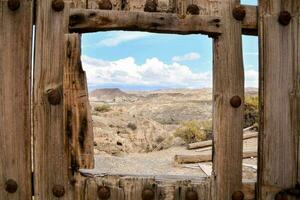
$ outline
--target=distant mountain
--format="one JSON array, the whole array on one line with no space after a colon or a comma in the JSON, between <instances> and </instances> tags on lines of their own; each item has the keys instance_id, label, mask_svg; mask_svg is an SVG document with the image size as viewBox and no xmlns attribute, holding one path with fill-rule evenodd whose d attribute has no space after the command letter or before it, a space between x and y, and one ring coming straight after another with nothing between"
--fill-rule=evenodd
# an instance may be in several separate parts
<instances>
[{"instance_id":1,"label":"distant mountain","mask_svg":"<svg viewBox=\"0 0 300 200\"><path fill-rule=\"evenodd\" d=\"M92 101L97 101L112 102L116 100L117 99L124 98L128 98L133 96L135 95L129 94L123 91L118 88L104 88L102 89L97 89L90 92L89 96Z\"/></svg>"}]
</instances>

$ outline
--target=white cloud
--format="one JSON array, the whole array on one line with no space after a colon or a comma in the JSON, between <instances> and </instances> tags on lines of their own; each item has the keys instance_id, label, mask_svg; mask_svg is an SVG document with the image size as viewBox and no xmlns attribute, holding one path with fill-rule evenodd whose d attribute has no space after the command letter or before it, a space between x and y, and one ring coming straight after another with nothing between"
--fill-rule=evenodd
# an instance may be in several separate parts
<instances>
[{"instance_id":1,"label":"white cloud","mask_svg":"<svg viewBox=\"0 0 300 200\"><path fill-rule=\"evenodd\" d=\"M188 53L184 55L180 56L174 56L172 59L173 62L177 62L188 61L196 60L200 59L200 54L199 54L195 52L190 52L192 53Z\"/></svg>"},{"instance_id":2,"label":"white cloud","mask_svg":"<svg viewBox=\"0 0 300 200\"><path fill-rule=\"evenodd\" d=\"M245 86L248 87L253 87L258 88L258 79L259 75L258 71L254 70L246 70L245 73Z\"/></svg>"},{"instance_id":3,"label":"white cloud","mask_svg":"<svg viewBox=\"0 0 300 200\"><path fill-rule=\"evenodd\" d=\"M108 37L104 39L99 42L99 45L101 45L109 47L117 46L118 45L125 42L136 40L143 38L148 37L154 34L146 32L125 32L127 33L121 32L113 32L115 33L110 33L112 34Z\"/></svg>"},{"instance_id":4,"label":"white cloud","mask_svg":"<svg viewBox=\"0 0 300 200\"><path fill-rule=\"evenodd\" d=\"M87 74L88 82L89 86L100 86L106 84L122 85L141 86L148 86L171 87L187 87L191 88L200 87L212 87L212 76L210 72L196 73L191 71L188 66L176 63L168 64L164 63L157 58L153 58L147 59L144 63L140 65L136 64L134 58L130 57L114 61L105 61L93 58L86 56L82 56L82 60L83 66Z\"/></svg>"}]
</instances>

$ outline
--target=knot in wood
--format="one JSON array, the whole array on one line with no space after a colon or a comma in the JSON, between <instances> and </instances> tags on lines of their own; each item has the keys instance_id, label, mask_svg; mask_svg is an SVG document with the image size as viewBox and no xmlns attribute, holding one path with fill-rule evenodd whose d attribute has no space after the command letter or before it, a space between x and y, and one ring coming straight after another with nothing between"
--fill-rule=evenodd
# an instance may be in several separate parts
<instances>
[{"instance_id":1,"label":"knot in wood","mask_svg":"<svg viewBox=\"0 0 300 200\"><path fill-rule=\"evenodd\" d=\"M244 193L241 191L237 191L233 193L232 196L232 200L244 200Z\"/></svg>"},{"instance_id":2,"label":"knot in wood","mask_svg":"<svg viewBox=\"0 0 300 200\"><path fill-rule=\"evenodd\" d=\"M187 8L187 14L195 15L199 15L200 11L199 7L198 6L194 4L190 4Z\"/></svg>"},{"instance_id":3,"label":"knot in wood","mask_svg":"<svg viewBox=\"0 0 300 200\"><path fill-rule=\"evenodd\" d=\"M113 8L111 1L109 0L100 0L98 3L99 9L106 10L112 10L112 6Z\"/></svg>"},{"instance_id":4,"label":"knot in wood","mask_svg":"<svg viewBox=\"0 0 300 200\"><path fill-rule=\"evenodd\" d=\"M59 89L57 88L55 89L50 89L47 91L47 95L48 101L51 105L59 105L61 101L61 93Z\"/></svg>"},{"instance_id":5,"label":"knot in wood","mask_svg":"<svg viewBox=\"0 0 300 200\"><path fill-rule=\"evenodd\" d=\"M185 200L198 200L198 195L196 191L191 190L187 190L185 197Z\"/></svg>"},{"instance_id":6,"label":"knot in wood","mask_svg":"<svg viewBox=\"0 0 300 200\"><path fill-rule=\"evenodd\" d=\"M15 193L17 191L18 187L18 186L17 182L12 179L10 179L6 181L5 186L5 190L9 193Z\"/></svg>"},{"instance_id":7,"label":"knot in wood","mask_svg":"<svg viewBox=\"0 0 300 200\"><path fill-rule=\"evenodd\" d=\"M153 190L149 188L145 188L142 193L142 200L153 200L155 195Z\"/></svg>"},{"instance_id":8,"label":"knot in wood","mask_svg":"<svg viewBox=\"0 0 300 200\"><path fill-rule=\"evenodd\" d=\"M59 198L64 196L65 192L65 190L64 186L60 185L56 185L52 188L52 192L54 196Z\"/></svg>"},{"instance_id":9,"label":"knot in wood","mask_svg":"<svg viewBox=\"0 0 300 200\"><path fill-rule=\"evenodd\" d=\"M7 3L8 8L12 11L17 11L15 10L19 9L20 5L20 1L18 0L8 0Z\"/></svg>"},{"instance_id":10,"label":"knot in wood","mask_svg":"<svg viewBox=\"0 0 300 200\"><path fill-rule=\"evenodd\" d=\"M233 11L233 16L236 20L240 21L244 20L244 19L246 16L246 11L244 6L238 5L240 6L236 6L233 10L232 13Z\"/></svg>"},{"instance_id":11,"label":"knot in wood","mask_svg":"<svg viewBox=\"0 0 300 200\"><path fill-rule=\"evenodd\" d=\"M233 96L230 101L230 103L233 108L237 108L241 106L242 102L241 98L238 96Z\"/></svg>"},{"instance_id":12,"label":"knot in wood","mask_svg":"<svg viewBox=\"0 0 300 200\"><path fill-rule=\"evenodd\" d=\"M63 0L53 0L52 3L52 9L57 12L59 12L63 10L65 5Z\"/></svg>"},{"instance_id":13,"label":"knot in wood","mask_svg":"<svg viewBox=\"0 0 300 200\"><path fill-rule=\"evenodd\" d=\"M106 186L99 186L98 189L98 196L101 200L105 200L109 199L111 195L110 190L110 188Z\"/></svg>"},{"instance_id":14,"label":"knot in wood","mask_svg":"<svg viewBox=\"0 0 300 200\"><path fill-rule=\"evenodd\" d=\"M156 12L157 10L157 3L153 0L147 0L145 5L144 10L146 12Z\"/></svg>"},{"instance_id":15,"label":"knot in wood","mask_svg":"<svg viewBox=\"0 0 300 200\"><path fill-rule=\"evenodd\" d=\"M278 18L278 21L281 25L286 26L289 24L292 18L291 14L287 11L281 11Z\"/></svg>"}]
</instances>

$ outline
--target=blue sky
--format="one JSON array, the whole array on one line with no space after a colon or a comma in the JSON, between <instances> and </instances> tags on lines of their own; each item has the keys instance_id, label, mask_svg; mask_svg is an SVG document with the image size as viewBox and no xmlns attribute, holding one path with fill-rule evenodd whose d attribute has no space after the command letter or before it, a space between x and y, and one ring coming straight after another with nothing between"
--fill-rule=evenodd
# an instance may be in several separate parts
<instances>
[{"instance_id":1,"label":"blue sky","mask_svg":"<svg viewBox=\"0 0 300 200\"><path fill-rule=\"evenodd\" d=\"M162 34L158 34L143 32L110 31L85 34L82 37L82 58L83 66L87 73L88 82L90 90L97 88L114 87L118 87L124 90L149 90L167 88L191 88L212 87L212 40L206 36L197 34L184 36L180 35ZM249 36L243 36L243 47L246 87L257 87L258 71L258 41L257 37ZM256 0L243 0L242 4L256 5Z\"/></svg>"}]
</instances>

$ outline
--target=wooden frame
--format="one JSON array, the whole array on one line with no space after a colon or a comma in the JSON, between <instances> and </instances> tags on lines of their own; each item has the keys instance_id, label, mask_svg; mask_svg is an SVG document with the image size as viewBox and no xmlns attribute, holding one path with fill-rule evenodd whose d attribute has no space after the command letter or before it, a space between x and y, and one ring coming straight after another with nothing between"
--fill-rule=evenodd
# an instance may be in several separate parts
<instances>
[{"instance_id":1,"label":"wooden frame","mask_svg":"<svg viewBox=\"0 0 300 200\"><path fill-rule=\"evenodd\" d=\"M32 199L32 193L37 200L60 199L96 199L109 188L112 199L141 199L142 192L146 187L153 192L156 199L163 197L167 199L186 199L187 191L195 191L205 199L218 200L231 199L233 194L244 193L246 199L254 199L254 183L242 183L242 125L244 90L241 34L258 35L260 40L260 96L261 118L259 140L259 168L256 199L270 200L279 195L284 198L292 197L289 192L300 182L299 171L300 154L299 129L300 60L299 15L300 2L296 0L260 0L259 9L255 6L240 6L238 0L111 0L110 11L101 10L104 1L88 0L74 0L70 1L52 0L36 1L36 11L31 0L1 0L0 8L0 101L0 148L2 152L0 166L0 199ZM89 117L85 75L80 65L80 36L69 32L83 33L93 31L119 30L120 29L182 34L199 33L206 34L214 38L214 130L215 134L214 169L211 180L192 180L188 182L166 178L105 176L99 177L80 172L78 168L93 168L91 121ZM36 26L35 59L33 82L33 93L30 92L31 39L33 22ZM191 4L198 6L200 14L190 15L185 12ZM156 12L144 12L150 1L157 5ZM33 135L33 166L31 166L31 139ZM32 181L31 170L34 170Z\"/></svg>"}]
</instances>

